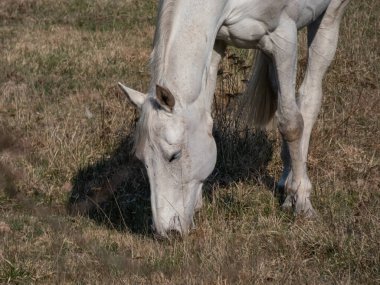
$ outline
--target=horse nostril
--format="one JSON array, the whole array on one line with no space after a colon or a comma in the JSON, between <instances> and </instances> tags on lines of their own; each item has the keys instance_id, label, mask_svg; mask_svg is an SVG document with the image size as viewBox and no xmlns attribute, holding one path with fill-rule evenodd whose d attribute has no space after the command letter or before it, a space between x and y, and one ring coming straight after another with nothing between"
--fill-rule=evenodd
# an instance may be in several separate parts
<instances>
[{"instance_id":1,"label":"horse nostril","mask_svg":"<svg viewBox=\"0 0 380 285\"><path fill-rule=\"evenodd\" d=\"M183 236L182 235L181 231L180 231L176 229L172 229L167 232L167 238L170 240L178 240L182 239Z\"/></svg>"},{"instance_id":2,"label":"horse nostril","mask_svg":"<svg viewBox=\"0 0 380 285\"><path fill-rule=\"evenodd\" d=\"M163 234L161 234L156 232L155 231L153 235L156 240L161 241L169 241L169 242L173 241L177 241L182 239L183 237L182 233L178 230L172 229Z\"/></svg>"},{"instance_id":3,"label":"horse nostril","mask_svg":"<svg viewBox=\"0 0 380 285\"><path fill-rule=\"evenodd\" d=\"M163 233L159 233L155 231L153 231L153 236L156 240L165 241L165 240L170 241L180 240L184 237L183 236L180 230L176 229L171 229Z\"/></svg>"}]
</instances>

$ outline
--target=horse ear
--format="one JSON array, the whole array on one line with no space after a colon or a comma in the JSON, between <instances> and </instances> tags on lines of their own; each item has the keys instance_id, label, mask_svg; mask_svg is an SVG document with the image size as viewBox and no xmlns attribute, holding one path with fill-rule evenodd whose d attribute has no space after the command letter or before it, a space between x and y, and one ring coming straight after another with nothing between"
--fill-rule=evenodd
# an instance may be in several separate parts
<instances>
[{"instance_id":1,"label":"horse ear","mask_svg":"<svg viewBox=\"0 0 380 285\"><path fill-rule=\"evenodd\" d=\"M132 103L140 110L146 98L146 94L144 94L142 93L127 87L121 83L119 81L118 85L123 92Z\"/></svg>"},{"instance_id":2,"label":"horse ear","mask_svg":"<svg viewBox=\"0 0 380 285\"><path fill-rule=\"evenodd\" d=\"M175 105L175 99L171 92L166 88L159 85L156 85L156 97L161 106L168 111L172 112Z\"/></svg>"}]
</instances>

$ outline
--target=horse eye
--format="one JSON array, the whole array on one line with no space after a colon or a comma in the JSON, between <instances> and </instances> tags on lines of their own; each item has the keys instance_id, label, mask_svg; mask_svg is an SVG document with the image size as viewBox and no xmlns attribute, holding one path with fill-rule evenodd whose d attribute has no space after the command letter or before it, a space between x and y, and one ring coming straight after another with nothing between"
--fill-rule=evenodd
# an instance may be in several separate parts
<instances>
[{"instance_id":1,"label":"horse eye","mask_svg":"<svg viewBox=\"0 0 380 285\"><path fill-rule=\"evenodd\" d=\"M178 151L176 152L170 157L169 162L171 162L180 158L181 156L181 151Z\"/></svg>"}]
</instances>

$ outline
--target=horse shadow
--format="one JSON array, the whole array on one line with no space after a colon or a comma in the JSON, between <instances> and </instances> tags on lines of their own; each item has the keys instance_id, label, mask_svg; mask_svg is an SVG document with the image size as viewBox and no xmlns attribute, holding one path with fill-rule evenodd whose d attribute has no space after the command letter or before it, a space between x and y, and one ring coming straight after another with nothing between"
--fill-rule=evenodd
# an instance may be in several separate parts
<instances>
[{"instance_id":1,"label":"horse shadow","mask_svg":"<svg viewBox=\"0 0 380 285\"><path fill-rule=\"evenodd\" d=\"M132 133L125 137L111 155L81 169L77 172L73 179L73 185L68 202L69 213L85 215L99 223L118 230L126 230L139 235L152 235L151 225L152 221L150 199L149 181L144 167L134 156L132 152L133 146L133 138ZM216 124L214 135L218 150L217 162L214 170L205 183L204 190L204 198L209 201L213 199L213 191L219 187L227 187L233 183L241 181L255 180L265 184L268 189L274 189L275 183L268 173L267 166L272 157L273 145L265 132L261 131L242 130L232 129L224 126L220 127Z\"/></svg>"}]
</instances>

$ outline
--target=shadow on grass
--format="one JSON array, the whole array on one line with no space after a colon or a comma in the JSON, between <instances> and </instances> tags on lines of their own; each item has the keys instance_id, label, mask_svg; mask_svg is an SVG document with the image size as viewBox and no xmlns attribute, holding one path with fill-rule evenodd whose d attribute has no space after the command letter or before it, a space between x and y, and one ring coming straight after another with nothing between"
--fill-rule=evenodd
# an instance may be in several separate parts
<instances>
[{"instance_id":1,"label":"shadow on grass","mask_svg":"<svg viewBox=\"0 0 380 285\"><path fill-rule=\"evenodd\" d=\"M0 127L0 153L7 151L8 155L15 156L22 152L22 146L20 146L18 142L19 140L19 135L13 130L3 123ZM5 195L8 197L13 198L17 195L16 182L20 175L17 171L4 163L0 162L0 190L4 191Z\"/></svg>"},{"instance_id":2,"label":"shadow on grass","mask_svg":"<svg viewBox=\"0 0 380 285\"><path fill-rule=\"evenodd\" d=\"M68 206L69 211L73 214L87 215L96 221L118 230L128 230L134 233L144 235L151 235L151 213L149 183L147 175L143 166L132 154L133 136L127 136L109 158L105 158L78 171L73 180L73 187ZM241 132L224 129L214 129L214 135L218 149L218 156L215 169L205 184L205 193L206 199L213 199L212 191L218 187L227 187L233 183L240 181L254 180L264 184L272 190L274 183L267 173L267 165L272 156L272 144L263 131L255 133L248 131Z\"/></svg>"},{"instance_id":3,"label":"shadow on grass","mask_svg":"<svg viewBox=\"0 0 380 285\"><path fill-rule=\"evenodd\" d=\"M110 227L120 230L129 230L132 232L140 234L150 234L150 219L151 221L149 183L147 175L143 166L132 154L133 140L133 136L127 136L119 145L112 155L108 158L103 159L78 171L73 180L73 187L68 206L69 211L73 214L86 214L91 218Z\"/></svg>"}]
</instances>

